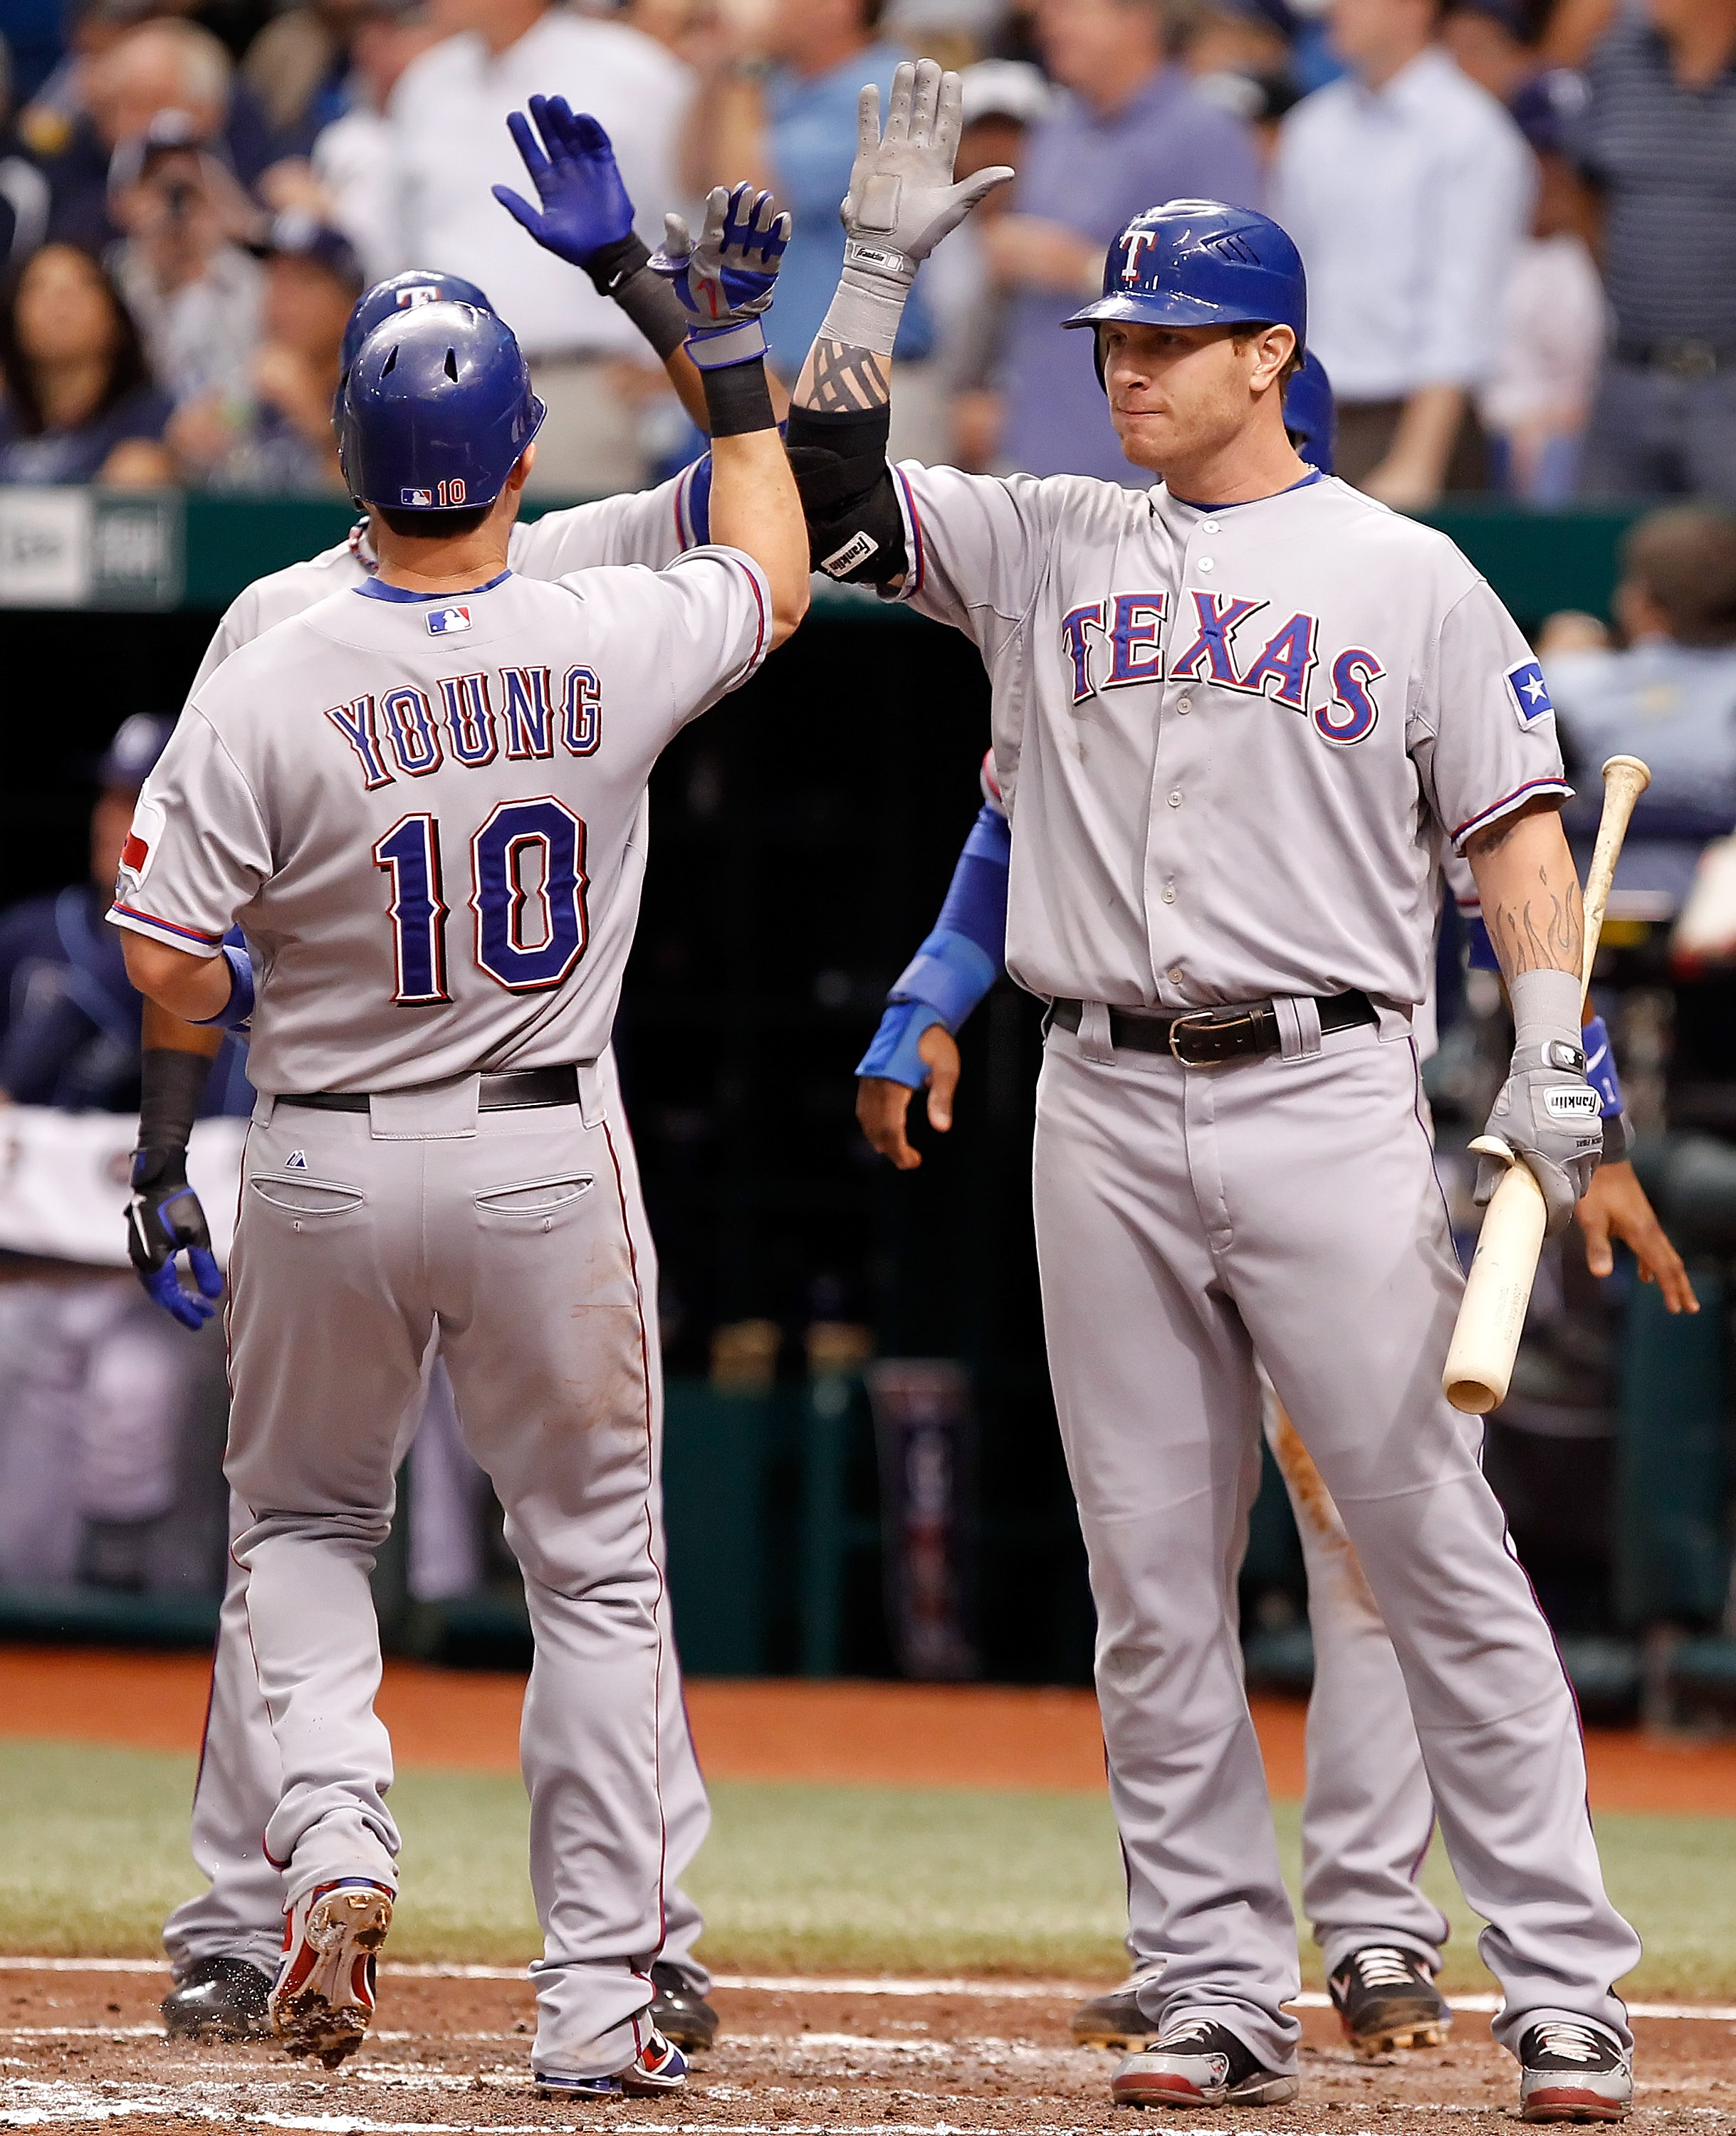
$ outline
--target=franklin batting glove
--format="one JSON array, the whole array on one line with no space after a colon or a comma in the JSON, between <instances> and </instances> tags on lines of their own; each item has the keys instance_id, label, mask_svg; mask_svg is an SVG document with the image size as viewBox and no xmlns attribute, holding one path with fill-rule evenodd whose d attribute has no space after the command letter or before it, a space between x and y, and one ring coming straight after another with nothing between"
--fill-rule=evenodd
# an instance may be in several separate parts
<instances>
[{"instance_id":1,"label":"franklin batting glove","mask_svg":"<svg viewBox=\"0 0 1736 2136\"><path fill-rule=\"evenodd\" d=\"M1563 1039L1536 1046L1516 1046L1508 1078L1495 1102L1485 1132L1504 1138L1534 1173L1544 1195L1547 1232L1552 1237L1565 1228L1602 1157L1602 1135L1598 1093L1585 1078L1583 1051ZM1499 1158L1480 1156L1475 1198L1480 1206L1490 1202L1506 1168Z\"/></svg>"},{"instance_id":2,"label":"franklin batting glove","mask_svg":"<svg viewBox=\"0 0 1736 2136\"><path fill-rule=\"evenodd\" d=\"M773 197L744 182L730 192L716 187L708 196L704 226L696 243L680 215L666 216L664 244L651 259L651 268L671 285L688 320L687 346L690 357L702 371L751 362L766 355L766 343L760 317L771 303L777 273L791 233L790 216L777 211Z\"/></svg>"},{"instance_id":3,"label":"franklin batting glove","mask_svg":"<svg viewBox=\"0 0 1736 2136\"><path fill-rule=\"evenodd\" d=\"M132 1197L126 1206L129 1255L144 1288L156 1303L195 1332L215 1314L224 1287L202 1206L187 1179L184 1148L141 1148L134 1154ZM174 1257L185 1250L198 1291L188 1292L180 1283Z\"/></svg>"}]
</instances>

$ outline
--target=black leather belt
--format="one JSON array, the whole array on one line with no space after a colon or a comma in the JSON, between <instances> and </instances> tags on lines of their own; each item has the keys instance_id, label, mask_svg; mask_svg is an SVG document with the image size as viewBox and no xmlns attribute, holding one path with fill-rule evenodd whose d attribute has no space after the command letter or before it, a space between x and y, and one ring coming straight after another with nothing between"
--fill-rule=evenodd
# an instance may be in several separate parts
<instances>
[{"instance_id":1,"label":"black leather belt","mask_svg":"<svg viewBox=\"0 0 1736 2136\"><path fill-rule=\"evenodd\" d=\"M1736 344L1690 337L1643 342L1622 337L1616 343L1614 352L1618 362L1634 367L1659 371L1686 379L1715 376L1736 364Z\"/></svg>"},{"instance_id":2,"label":"black leather belt","mask_svg":"<svg viewBox=\"0 0 1736 2136\"><path fill-rule=\"evenodd\" d=\"M1270 998L1247 1003L1229 1005L1166 1016L1109 1008L1110 1042L1118 1050L1170 1055L1186 1066L1214 1065L1236 1059L1276 1055L1282 1051L1283 1040L1274 1002ZM1324 1034L1379 1022L1370 998L1357 989L1317 1001L1320 1031ZM1052 1022L1070 1032L1077 1033L1082 1019L1082 1005L1078 1000L1057 999L1052 1005Z\"/></svg>"},{"instance_id":3,"label":"black leather belt","mask_svg":"<svg viewBox=\"0 0 1736 2136\"><path fill-rule=\"evenodd\" d=\"M479 1112L493 1112L579 1104L580 1100L576 1069L571 1064L527 1070L482 1073L479 1080ZM282 1104L347 1113L367 1113L372 1100L368 1093L319 1092L283 1095L277 1101Z\"/></svg>"}]
</instances>

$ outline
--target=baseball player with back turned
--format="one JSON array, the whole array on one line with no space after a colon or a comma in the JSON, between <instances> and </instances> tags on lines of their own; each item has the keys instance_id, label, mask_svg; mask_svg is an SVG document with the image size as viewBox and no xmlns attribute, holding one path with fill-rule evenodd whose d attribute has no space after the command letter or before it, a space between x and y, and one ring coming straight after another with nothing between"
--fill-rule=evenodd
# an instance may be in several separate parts
<instances>
[{"instance_id":1,"label":"baseball player with back turned","mask_svg":"<svg viewBox=\"0 0 1736 2136\"><path fill-rule=\"evenodd\" d=\"M644 856L636 841L651 765L678 728L746 677L806 608L806 539L765 379L761 326L789 225L746 187L712 196L697 246L673 219L659 265L687 311L713 434L712 545L657 571L606 567L537 585L509 570L507 546L543 411L509 330L476 307L435 302L377 327L354 361L341 420L346 479L373 512L381 570L238 651L198 692L141 799L114 910L140 991L189 1022L250 1022L255 1108L231 1274L231 1424L225 1470L250 1519L233 1546L248 1570L247 1623L284 1774L265 1843L284 1871L289 1920L271 2016L286 2045L335 2066L364 2036L397 1881L389 1745L372 1709L381 1663L366 1571L389 1522L395 1445L436 1332L470 1444L504 1506L537 1642L523 1731L533 1886L544 1934L532 2071L551 2096L666 2090L684 2080L682 2055L648 2022L666 1871L659 1765L662 1627L654 1507L657 1449L644 1254L617 1152L604 1056L635 920Z\"/></svg>"},{"instance_id":2,"label":"baseball player with back turned","mask_svg":"<svg viewBox=\"0 0 1736 2136\"><path fill-rule=\"evenodd\" d=\"M266 2003L283 1944L284 1878L263 1851L262 1837L281 1789L280 1762L247 1640L246 1568L231 1556L192 1814L192 1851L210 1887L175 1910L164 1930L175 1982L162 2007L171 2036L236 2039L270 2030ZM703 390L685 351L686 318L668 282L651 271L606 135L591 118L540 97L511 122L540 204L508 203L539 241L582 269L624 308L668 365L673 383L703 420ZM176 1259L184 1252L216 1299L221 1289L202 1213L185 1178L186 1141L221 1030L201 1030L147 1002L141 1136L128 1233L143 1282L168 1312L195 1326L215 1308L177 1281ZM664 1944L652 1968L657 2028L686 2049L710 2046L718 2026L706 1970L693 1951L703 1920L680 1881L709 1829L710 1809L688 1729L673 1643L663 1676L659 1755L667 1846ZM545 580L598 565L664 566L708 536L708 459L651 492L611 498L513 527L508 560L519 575ZM378 564L367 519L345 543L254 584L226 611L192 685L195 696L229 655L275 624L373 575ZM343 373L374 326L423 303L455 298L489 309L484 293L462 279L424 271L398 275L368 291L356 306L345 339ZM617 1105L615 1138L636 1233L646 1231L631 1140ZM659 1436L662 1396L654 1341L651 1360ZM420 1420L410 1415L396 1454L400 1460ZM655 1295L654 1275L642 1266L649 1299ZM237 1533L247 1516L237 1504L232 1512Z\"/></svg>"},{"instance_id":3,"label":"baseball player with back turned","mask_svg":"<svg viewBox=\"0 0 1736 2136\"><path fill-rule=\"evenodd\" d=\"M1494 2031L1520 2061L1521 2112L1530 2119L1621 2119L1631 2102L1631 2034L1613 1987L1640 1948L1602 1890L1573 1697L1479 1463L1479 1436L1439 1391L1461 1284L1422 1120L1410 1017L1427 993L1430 903L1442 841L1467 853L1514 1002L1518 1042L1491 1123L1536 1172L1554 1229L1566 1223L1599 1155L1598 1100L1582 1073L1579 891L1556 809L1567 790L1540 674L1515 625L1451 542L1305 466L1284 431L1282 390L1306 348L1306 282L1294 245L1267 217L1205 201L1174 201L1135 219L1109 251L1102 299L1083 310L1125 453L1166 478L1143 494L1082 477L994 478L884 463L890 350L916 263L970 206L951 182L958 97L929 63L899 70L884 139L865 95L839 289L796 386L790 428L817 561L889 590L974 638L990 673L995 773L1012 828L1006 962L1015 979L1053 1003L1037 1109L1033 1200L1049 1359L1098 1614L1097 1679L1135 1944L1166 1959L1138 1997L1160 2030L1112 2080L1121 2104L1281 2104L1297 2094L1297 1947L1240 1668L1233 1594L1259 1456L1257 1353L1337 1505L1397 1653L1447 1847L1505 1998Z\"/></svg>"}]
</instances>

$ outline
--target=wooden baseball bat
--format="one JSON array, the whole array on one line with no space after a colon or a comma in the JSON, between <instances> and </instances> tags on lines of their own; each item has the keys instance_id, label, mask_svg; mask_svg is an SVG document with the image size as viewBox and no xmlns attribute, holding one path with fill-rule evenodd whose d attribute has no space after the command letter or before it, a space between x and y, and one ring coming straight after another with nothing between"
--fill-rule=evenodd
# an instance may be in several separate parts
<instances>
[{"instance_id":1,"label":"wooden baseball bat","mask_svg":"<svg viewBox=\"0 0 1736 2136\"><path fill-rule=\"evenodd\" d=\"M1486 1415L1505 1398L1532 1289L1546 1224L1543 1191L1529 1169L1499 1136L1484 1135L1469 1144L1474 1153L1504 1158L1510 1166L1486 1209L1442 1376L1442 1388L1453 1407L1466 1414ZM1615 867L1636 802L1650 782L1650 769L1636 757L1617 755L1603 765L1604 802L1583 901L1583 990L1588 988Z\"/></svg>"}]
</instances>

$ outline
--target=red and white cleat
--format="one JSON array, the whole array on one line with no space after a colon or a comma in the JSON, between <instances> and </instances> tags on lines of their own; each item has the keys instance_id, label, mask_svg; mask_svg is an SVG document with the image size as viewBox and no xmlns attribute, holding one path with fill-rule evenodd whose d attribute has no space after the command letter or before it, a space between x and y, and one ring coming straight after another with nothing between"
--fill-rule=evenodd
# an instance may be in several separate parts
<instances>
[{"instance_id":1,"label":"red and white cleat","mask_svg":"<svg viewBox=\"0 0 1736 2136\"><path fill-rule=\"evenodd\" d=\"M375 1960L390 1929L395 1895L372 1880L352 1877L317 1886L294 1904L287 1916L282 1959L268 2002L272 2027L289 2055L316 2056L330 2070L359 2047L375 2012Z\"/></svg>"},{"instance_id":2,"label":"red and white cleat","mask_svg":"<svg viewBox=\"0 0 1736 2136\"><path fill-rule=\"evenodd\" d=\"M1591 2022L1548 2019L1529 2027L1521 2037L1519 2056L1521 2065L1520 2118L1526 2122L1571 2122L1617 2121L1626 2118L1631 2105L1633 2090L1630 2058L1610 2035Z\"/></svg>"}]
</instances>

